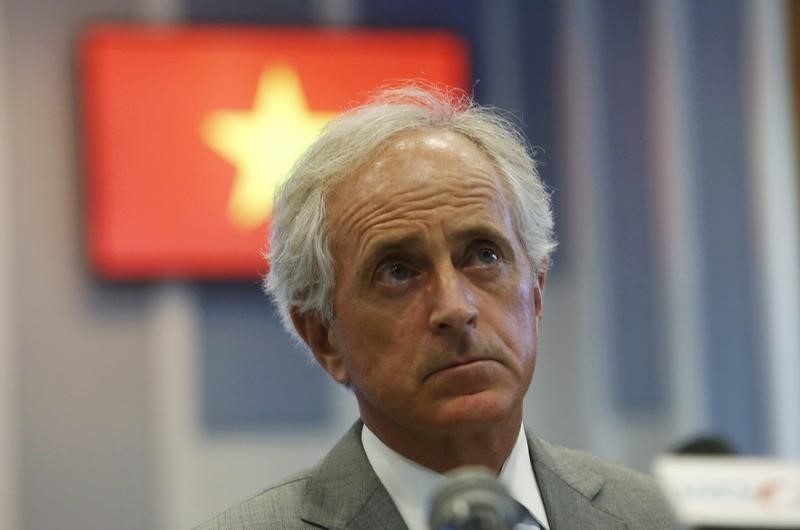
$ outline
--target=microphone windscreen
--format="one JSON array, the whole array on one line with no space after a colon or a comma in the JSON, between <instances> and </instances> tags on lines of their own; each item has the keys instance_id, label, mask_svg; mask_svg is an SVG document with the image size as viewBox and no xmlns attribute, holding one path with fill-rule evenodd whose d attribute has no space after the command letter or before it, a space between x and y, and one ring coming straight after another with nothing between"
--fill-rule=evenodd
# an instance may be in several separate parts
<instances>
[{"instance_id":1,"label":"microphone windscreen","mask_svg":"<svg viewBox=\"0 0 800 530\"><path fill-rule=\"evenodd\" d=\"M527 511L515 500L510 496L505 488L488 469L481 467L462 467L448 474L449 480L433 495L429 520L431 530L510 530L517 524L524 521Z\"/></svg>"},{"instance_id":2,"label":"microphone windscreen","mask_svg":"<svg viewBox=\"0 0 800 530\"><path fill-rule=\"evenodd\" d=\"M726 456L738 453L729 442L720 436L712 435L704 435L695 437L681 444L673 449L671 453L682 455L705 455L709 456L716 455L722 455Z\"/></svg>"}]
</instances>

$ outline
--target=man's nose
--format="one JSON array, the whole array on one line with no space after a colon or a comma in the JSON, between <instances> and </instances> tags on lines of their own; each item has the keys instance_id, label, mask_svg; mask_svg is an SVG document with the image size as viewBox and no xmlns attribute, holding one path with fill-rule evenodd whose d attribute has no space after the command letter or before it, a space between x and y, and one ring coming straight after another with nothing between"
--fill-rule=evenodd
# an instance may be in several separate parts
<instances>
[{"instance_id":1,"label":"man's nose","mask_svg":"<svg viewBox=\"0 0 800 530\"><path fill-rule=\"evenodd\" d=\"M436 333L455 333L459 334L474 328L477 324L478 313L473 293L467 281L455 267L449 266L435 274L434 286L430 293L431 299L430 328Z\"/></svg>"}]
</instances>

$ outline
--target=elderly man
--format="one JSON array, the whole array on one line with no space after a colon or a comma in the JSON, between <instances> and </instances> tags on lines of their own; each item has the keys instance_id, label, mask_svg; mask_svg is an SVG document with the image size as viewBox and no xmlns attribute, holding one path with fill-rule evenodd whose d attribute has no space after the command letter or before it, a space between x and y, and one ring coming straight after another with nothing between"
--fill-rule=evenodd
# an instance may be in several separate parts
<instances>
[{"instance_id":1,"label":"elderly man","mask_svg":"<svg viewBox=\"0 0 800 530\"><path fill-rule=\"evenodd\" d=\"M271 270L265 282L289 330L303 340L324 370L336 381L350 388L358 403L361 419L319 464L280 483L209 521L203 528L328 529L427 529L426 503L445 472L470 464L489 468L530 515L530 528L565 529L658 529L674 527L668 508L648 478L590 456L547 444L523 429L523 398L533 377L549 256L555 245L549 197L522 136L502 115L474 104L468 97L451 91L408 86L383 92L370 102L333 120L304 155L276 196L271 233Z\"/></svg>"}]
</instances>

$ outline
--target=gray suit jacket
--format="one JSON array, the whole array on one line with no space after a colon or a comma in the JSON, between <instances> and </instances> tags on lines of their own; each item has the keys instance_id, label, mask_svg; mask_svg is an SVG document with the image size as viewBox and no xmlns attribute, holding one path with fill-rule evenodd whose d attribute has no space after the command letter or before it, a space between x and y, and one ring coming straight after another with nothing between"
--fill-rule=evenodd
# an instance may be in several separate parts
<instances>
[{"instance_id":1,"label":"gray suit jacket","mask_svg":"<svg viewBox=\"0 0 800 530\"><path fill-rule=\"evenodd\" d=\"M407 528L389 495L371 468L361 443L361 422L357 422L343 438L318 465L295 475L226 511L200 526L198 530L243 529L293 530L317 528L333 530L403 530ZM551 530L625 529L654 530L678 528L668 507L650 478L587 454L551 445L528 433L529 448L536 478L541 492Z\"/></svg>"}]
</instances>

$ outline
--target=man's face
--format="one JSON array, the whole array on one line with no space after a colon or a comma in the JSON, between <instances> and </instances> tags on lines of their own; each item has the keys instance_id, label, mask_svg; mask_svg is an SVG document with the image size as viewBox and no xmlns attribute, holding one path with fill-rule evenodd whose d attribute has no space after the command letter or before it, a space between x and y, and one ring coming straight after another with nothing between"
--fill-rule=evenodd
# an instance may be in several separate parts
<instances>
[{"instance_id":1,"label":"man's face","mask_svg":"<svg viewBox=\"0 0 800 530\"><path fill-rule=\"evenodd\" d=\"M534 371L543 276L535 282L530 262L513 228L509 208L497 169L475 144L457 133L433 130L408 133L394 141L359 173L333 188L326 212L333 233L332 248L335 261L334 320L309 339L308 320L294 319L322 366L340 383L348 384L356 395L364 422L380 435L467 432L490 427L501 421L521 421L522 400Z\"/></svg>"}]
</instances>

